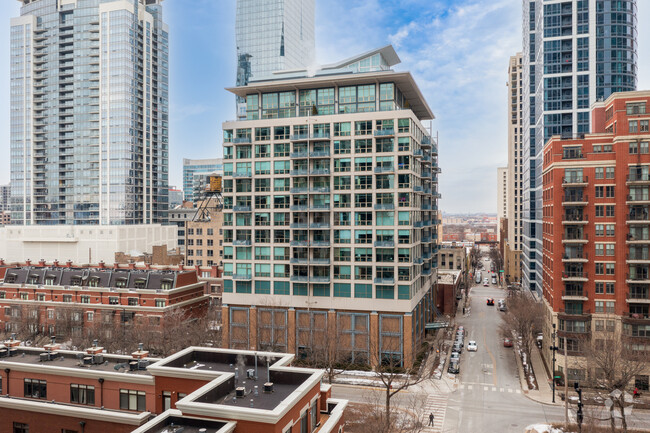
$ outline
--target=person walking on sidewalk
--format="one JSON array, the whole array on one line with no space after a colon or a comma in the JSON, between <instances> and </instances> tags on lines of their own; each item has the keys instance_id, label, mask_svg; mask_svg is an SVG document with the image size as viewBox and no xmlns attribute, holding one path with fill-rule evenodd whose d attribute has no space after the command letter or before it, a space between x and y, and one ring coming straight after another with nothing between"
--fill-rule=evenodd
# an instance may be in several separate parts
<instances>
[{"instance_id":1,"label":"person walking on sidewalk","mask_svg":"<svg viewBox=\"0 0 650 433\"><path fill-rule=\"evenodd\" d=\"M430 413L429 418L429 422L428 426L434 426L434 414L432 413Z\"/></svg>"}]
</instances>

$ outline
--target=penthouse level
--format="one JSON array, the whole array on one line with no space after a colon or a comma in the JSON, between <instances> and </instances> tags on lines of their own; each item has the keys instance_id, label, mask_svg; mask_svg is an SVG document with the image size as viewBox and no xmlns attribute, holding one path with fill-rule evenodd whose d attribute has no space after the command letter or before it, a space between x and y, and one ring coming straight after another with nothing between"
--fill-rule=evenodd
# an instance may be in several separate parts
<instances>
[{"instance_id":1,"label":"penthouse level","mask_svg":"<svg viewBox=\"0 0 650 433\"><path fill-rule=\"evenodd\" d=\"M8 340L0 348L0 384L4 386L0 400L0 431L11 431L17 427L36 429L45 423L54 431L83 432L122 432L147 433L183 430L187 432L247 433L260 432L295 433L310 432L327 433L343 431L344 421L343 415L347 402L330 398L331 388L320 384L324 371L291 367L293 354L190 347L164 359L149 358L147 351L142 348L130 356L106 354L97 344L81 352L63 351L54 343L42 348L23 347L18 340Z\"/></svg>"}]
</instances>

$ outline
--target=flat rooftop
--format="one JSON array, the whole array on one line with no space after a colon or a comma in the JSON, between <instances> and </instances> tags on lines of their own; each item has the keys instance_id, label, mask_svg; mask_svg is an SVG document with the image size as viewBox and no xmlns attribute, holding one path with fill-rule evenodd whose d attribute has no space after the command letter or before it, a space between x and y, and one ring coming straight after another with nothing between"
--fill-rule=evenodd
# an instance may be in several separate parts
<instances>
[{"instance_id":1,"label":"flat rooftop","mask_svg":"<svg viewBox=\"0 0 650 433\"><path fill-rule=\"evenodd\" d=\"M227 426L227 423L218 421L212 421L201 419L196 419L179 416L170 416L158 423L145 430L140 430L144 433L217 433L221 429Z\"/></svg>"},{"instance_id":2,"label":"flat rooftop","mask_svg":"<svg viewBox=\"0 0 650 433\"><path fill-rule=\"evenodd\" d=\"M56 350L52 360L42 361L41 354L47 353L47 349L18 346L14 356L0 357L0 362L8 362L22 364L40 365L45 368L50 367L57 367L70 368L88 371L123 373L127 375L152 376L146 369L136 369L132 371L129 363L135 360L132 357L119 355L107 354L102 353L103 362L96 364L88 364L84 363L84 358L93 357L85 352L79 351ZM160 360L157 358L146 358L147 364ZM0 345L0 352L4 346Z\"/></svg>"}]
</instances>

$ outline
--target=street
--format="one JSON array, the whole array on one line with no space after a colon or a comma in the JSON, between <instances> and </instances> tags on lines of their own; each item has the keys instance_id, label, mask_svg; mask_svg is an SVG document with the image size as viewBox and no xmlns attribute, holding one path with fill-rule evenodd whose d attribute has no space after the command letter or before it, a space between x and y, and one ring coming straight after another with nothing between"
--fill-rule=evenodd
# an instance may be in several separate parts
<instances>
[{"instance_id":1,"label":"street","mask_svg":"<svg viewBox=\"0 0 650 433\"><path fill-rule=\"evenodd\" d=\"M464 326L466 331L465 346L461 356L460 372L455 378L447 374L446 367L441 380L432 379L400 393L393 398L393 404L406 405L414 398L423 399L422 418L426 419L429 413L435 413L435 428L425 428L425 432L521 433L530 424L564 422L564 407L560 404L555 406L539 403L528 398L525 390L521 389L514 348L505 348L499 330L502 314L496 305L497 300L506 298L507 291L499 288L492 284L485 288L482 283L470 288L470 314L464 317L460 306L455 325ZM346 385L333 385L333 397L347 399L353 402L382 401L383 389ZM646 411L635 411L627 420L631 427L645 427L650 424L650 414ZM470 339L478 343L477 352L467 352L466 347ZM484 261L483 277L487 276L487 271L490 267L489 262ZM495 306L487 306L486 298L495 298Z\"/></svg>"}]
</instances>

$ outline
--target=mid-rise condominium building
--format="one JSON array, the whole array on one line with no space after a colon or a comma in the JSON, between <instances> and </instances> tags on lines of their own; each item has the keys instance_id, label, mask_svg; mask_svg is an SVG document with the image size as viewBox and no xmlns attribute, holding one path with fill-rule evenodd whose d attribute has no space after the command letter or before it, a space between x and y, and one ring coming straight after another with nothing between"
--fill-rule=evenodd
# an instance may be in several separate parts
<instances>
[{"instance_id":1,"label":"mid-rise condominium building","mask_svg":"<svg viewBox=\"0 0 650 433\"><path fill-rule=\"evenodd\" d=\"M590 106L596 101L606 98L614 92L635 90L637 78L637 0L523 0L523 7L523 106L523 200L522 286L542 294L543 256L542 229L542 153L545 143L554 135L570 137L590 132Z\"/></svg>"},{"instance_id":2,"label":"mid-rise condominium building","mask_svg":"<svg viewBox=\"0 0 650 433\"><path fill-rule=\"evenodd\" d=\"M236 86L244 86L250 81L269 79L275 71L302 69L315 65L315 0L237 0L235 29L236 35L237 73ZM239 119L246 119L246 109L245 100L237 97L237 110Z\"/></svg>"},{"instance_id":3,"label":"mid-rise condominium building","mask_svg":"<svg viewBox=\"0 0 650 433\"><path fill-rule=\"evenodd\" d=\"M506 236L503 240L503 255L506 278L512 282L520 282L521 270L521 248L523 225L523 163L524 159L523 150L523 62L521 52L510 57L508 72L508 120L508 177L506 215L507 223L505 227Z\"/></svg>"},{"instance_id":4,"label":"mid-rise condominium building","mask_svg":"<svg viewBox=\"0 0 650 433\"><path fill-rule=\"evenodd\" d=\"M98 224L107 225L148 224L165 222L168 192L168 30L162 19L161 0L82 0L72 1L50 0L22 0L21 15L11 20L11 146L12 224L25 225Z\"/></svg>"},{"instance_id":5,"label":"mid-rise condominium building","mask_svg":"<svg viewBox=\"0 0 650 433\"><path fill-rule=\"evenodd\" d=\"M424 336L426 323L433 320L438 235L436 229L438 190L437 144L421 122L435 118L410 73L391 70L400 60L391 45L326 67L311 75L305 71L289 71L272 81L254 82L228 90L247 101L247 120L224 123L224 248L223 343L226 348L278 348L305 355L326 341L332 331L349 362L376 363L380 357L411 366Z\"/></svg>"},{"instance_id":6,"label":"mid-rise condominium building","mask_svg":"<svg viewBox=\"0 0 650 433\"><path fill-rule=\"evenodd\" d=\"M593 133L577 139L553 136L544 148L544 303L548 309L544 329L545 341L551 341L552 325L556 324L559 338L558 366L563 366L564 337L568 354L568 380L592 380L598 372L583 357L587 346L615 333L621 337L626 348L639 354L647 353L650 342L650 216L650 148L650 91L617 93L594 105L592 115ZM635 378L635 387L648 390L649 369ZM545 348L547 360L552 358L548 344Z\"/></svg>"}]
</instances>

